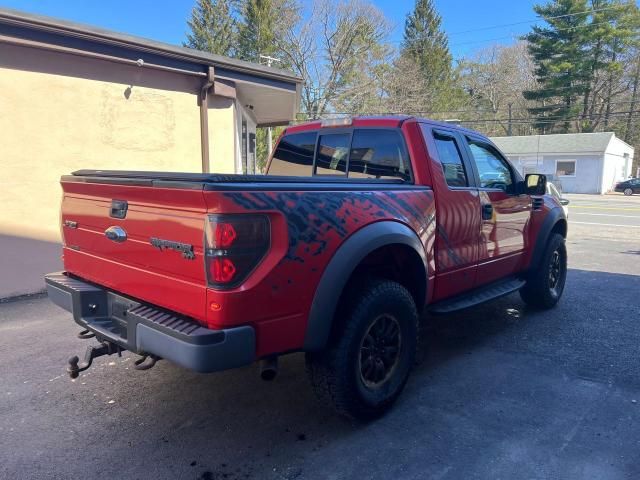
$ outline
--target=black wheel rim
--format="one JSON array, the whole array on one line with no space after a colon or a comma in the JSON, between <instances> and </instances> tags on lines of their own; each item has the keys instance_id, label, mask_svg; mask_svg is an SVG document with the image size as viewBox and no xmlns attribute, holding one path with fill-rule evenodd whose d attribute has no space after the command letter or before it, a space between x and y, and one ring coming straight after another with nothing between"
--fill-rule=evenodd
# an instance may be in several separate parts
<instances>
[{"instance_id":1,"label":"black wheel rim","mask_svg":"<svg viewBox=\"0 0 640 480\"><path fill-rule=\"evenodd\" d=\"M549 287L551 291L555 294L559 294L559 287L561 287L561 281L563 273L563 269L562 260L561 254L559 250L555 250L551 257L549 272Z\"/></svg>"},{"instance_id":2,"label":"black wheel rim","mask_svg":"<svg viewBox=\"0 0 640 480\"><path fill-rule=\"evenodd\" d=\"M371 323L361 342L359 356L359 370L362 382L369 388L377 388L384 384L393 374L399 362L402 338L399 323L395 317L386 314L378 317Z\"/></svg>"}]
</instances>

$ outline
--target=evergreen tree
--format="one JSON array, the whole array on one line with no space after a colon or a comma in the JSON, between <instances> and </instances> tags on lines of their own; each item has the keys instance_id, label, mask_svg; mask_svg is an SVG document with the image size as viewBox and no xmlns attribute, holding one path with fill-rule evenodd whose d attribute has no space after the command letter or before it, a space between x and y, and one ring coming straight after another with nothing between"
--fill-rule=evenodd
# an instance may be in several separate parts
<instances>
[{"instance_id":1,"label":"evergreen tree","mask_svg":"<svg viewBox=\"0 0 640 480\"><path fill-rule=\"evenodd\" d=\"M230 0L198 0L192 11L191 18L188 22L190 31L187 35L187 40L184 46L220 55L233 56L236 43L236 23L233 17Z\"/></svg>"},{"instance_id":2,"label":"evergreen tree","mask_svg":"<svg viewBox=\"0 0 640 480\"><path fill-rule=\"evenodd\" d=\"M261 59L261 55L276 58L271 66L286 69L289 65L284 62L283 56L278 53L283 42L282 36L289 26L289 22L294 22L298 20L298 6L295 0L241 0L240 9L242 19L238 29L238 41L237 56L244 60L258 63L269 64L269 60ZM270 133L273 139L273 132L268 128L258 128L256 132L256 156L258 169L263 171L269 152L267 146L269 142L267 137Z\"/></svg>"},{"instance_id":3,"label":"evergreen tree","mask_svg":"<svg viewBox=\"0 0 640 480\"><path fill-rule=\"evenodd\" d=\"M583 49L585 43L584 30L588 24L589 16L585 13L588 9L586 0L555 0L543 6L536 5L533 10L548 22L548 27L533 26L533 30L526 38L529 43L529 50L535 64L535 72L539 88L535 90L523 92L526 99L538 102L539 106L529 109L530 113L537 118L536 128L542 131L550 131L559 126L561 132L568 132L571 127L571 122L580 112L579 101L588 91L591 74Z\"/></svg>"},{"instance_id":4,"label":"evergreen tree","mask_svg":"<svg viewBox=\"0 0 640 480\"><path fill-rule=\"evenodd\" d=\"M584 132L593 132L601 123L608 128L614 110L615 98L624 94L627 87L622 81L624 73L624 58L638 34L638 9L634 2L629 0L553 0L543 6L537 6L533 9L548 23L547 27L535 27L527 37L536 67L537 89L524 92L525 99L537 102L537 106L528 111L537 118L537 130L567 132L573 129Z\"/></svg>"},{"instance_id":5,"label":"evergreen tree","mask_svg":"<svg viewBox=\"0 0 640 480\"><path fill-rule=\"evenodd\" d=\"M247 61L260 62L260 55L273 55L277 52L276 35L276 27L278 19L278 8L282 2L278 2L274 0L244 0L242 7L242 14L243 20L239 28L238 49L239 57Z\"/></svg>"},{"instance_id":6,"label":"evergreen tree","mask_svg":"<svg viewBox=\"0 0 640 480\"><path fill-rule=\"evenodd\" d=\"M428 86L435 86L451 80L452 72L452 58L448 46L448 40L446 35L441 29L441 18L435 8L433 0L416 0L414 11L408 15L405 23L404 36L401 52L402 56L407 57L416 62Z\"/></svg>"},{"instance_id":7,"label":"evergreen tree","mask_svg":"<svg viewBox=\"0 0 640 480\"><path fill-rule=\"evenodd\" d=\"M400 85L398 81L393 83L399 87L389 92L391 109L408 109L415 111L453 109L458 107L462 92L458 85L457 78L452 67L452 58L448 45L448 38L441 28L441 18L436 9L433 0L416 0L415 9L406 17L404 35L399 56L394 63L394 77L401 82L407 70L415 80L415 84L410 87L410 98L406 98L407 88Z\"/></svg>"}]
</instances>

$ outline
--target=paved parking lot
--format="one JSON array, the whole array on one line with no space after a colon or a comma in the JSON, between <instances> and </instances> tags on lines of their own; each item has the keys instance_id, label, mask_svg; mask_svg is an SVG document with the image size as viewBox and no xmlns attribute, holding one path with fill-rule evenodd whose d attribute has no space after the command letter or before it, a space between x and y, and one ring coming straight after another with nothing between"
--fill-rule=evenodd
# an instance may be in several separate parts
<instances>
[{"instance_id":1,"label":"paved parking lot","mask_svg":"<svg viewBox=\"0 0 640 480\"><path fill-rule=\"evenodd\" d=\"M67 357L85 350L68 315L43 298L0 304L0 478L281 479L307 478L510 479L517 478L640 479L640 198L572 196L569 240L570 269L564 299L553 312L529 312L516 294L467 312L428 321L420 351L422 358L394 411L369 425L349 423L316 402L306 380L302 355L285 357L279 378L273 383L261 382L253 367L206 376L193 374L163 361L147 373L132 370L132 357L98 359L95 366L73 383L63 374Z\"/></svg>"}]
</instances>

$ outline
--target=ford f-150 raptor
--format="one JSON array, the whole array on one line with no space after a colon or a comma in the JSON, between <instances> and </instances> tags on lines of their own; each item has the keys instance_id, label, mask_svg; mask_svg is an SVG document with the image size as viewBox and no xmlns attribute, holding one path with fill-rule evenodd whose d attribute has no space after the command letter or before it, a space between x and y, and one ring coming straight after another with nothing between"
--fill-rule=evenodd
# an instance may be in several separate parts
<instances>
[{"instance_id":1,"label":"ford f-150 raptor","mask_svg":"<svg viewBox=\"0 0 640 480\"><path fill-rule=\"evenodd\" d=\"M161 358L197 372L213 372L261 361L263 378L274 377L278 356L292 352L305 352L308 373L316 393L346 416L371 419L387 410L404 387L415 359L419 316L454 312L517 291L529 306L552 308L563 294L567 269L567 222L561 204L546 192L546 177L534 173L523 177L485 136L457 126L409 116L332 119L288 127L278 141L265 175L236 175L84 170L62 177L63 197L61 211L64 271L45 276L50 300L71 312L83 338L95 337L100 343L88 349L83 362L73 356L67 369L74 378L98 356L130 351L141 355L135 366L145 370Z\"/></svg>"}]
</instances>

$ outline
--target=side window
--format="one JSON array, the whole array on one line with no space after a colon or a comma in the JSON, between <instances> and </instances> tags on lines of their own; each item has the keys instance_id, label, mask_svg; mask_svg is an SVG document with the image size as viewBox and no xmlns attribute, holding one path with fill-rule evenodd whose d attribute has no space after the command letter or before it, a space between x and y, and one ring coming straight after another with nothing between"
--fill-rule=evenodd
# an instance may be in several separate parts
<instances>
[{"instance_id":1,"label":"side window","mask_svg":"<svg viewBox=\"0 0 640 480\"><path fill-rule=\"evenodd\" d=\"M513 186L513 179L511 170L507 163L494 148L486 144L480 143L473 140L469 140L469 146L479 174L480 182L480 188L487 188L500 189L508 193L512 192Z\"/></svg>"},{"instance_id":2,"label":"side window","mask_svg":"<svg viewBox=\"0 0 640 480\"><path fill-rule=\"evenodd\" d=\"M468 178L465 169L460 150L454 137L436 132L434 132L434 138L439 159L442 166L447 184L452 187L464 187L468 186Z\"/></svg>"},{"instance_id":3,"label":"side window","mask_svg":"<svg viewBox=\"0 0 640 480\"><path fill-rule=\"evenodd\" d=\"M316 161L316 174L321 175L338 175L346 173L346 165L350 147L351 137L350 133L320 135L318 146Z\"/></svg>"},{"instance_id":4,"label":"side window","mask_svg":"<svg viewBox=\"0 0 640 480\"><path fill-rule=\"evenodd\" d=\"M281 139L275 151L268 171L268 175L296 176L312 176L313 160L317 132L306 132L296 134L286 135Z\"/></svg>"},{"instance_id":5,"label":"side window","mask_svg":"<svg viewBox=\"0 0 640 480\"><path fill-rule=\"evenodd\" d=\"M403 141L399 132L387 129L359 129L354 131L349 162L349 178L398 178L404 180L410 179L409 163Z\"/></svg>"}]
</instances>

